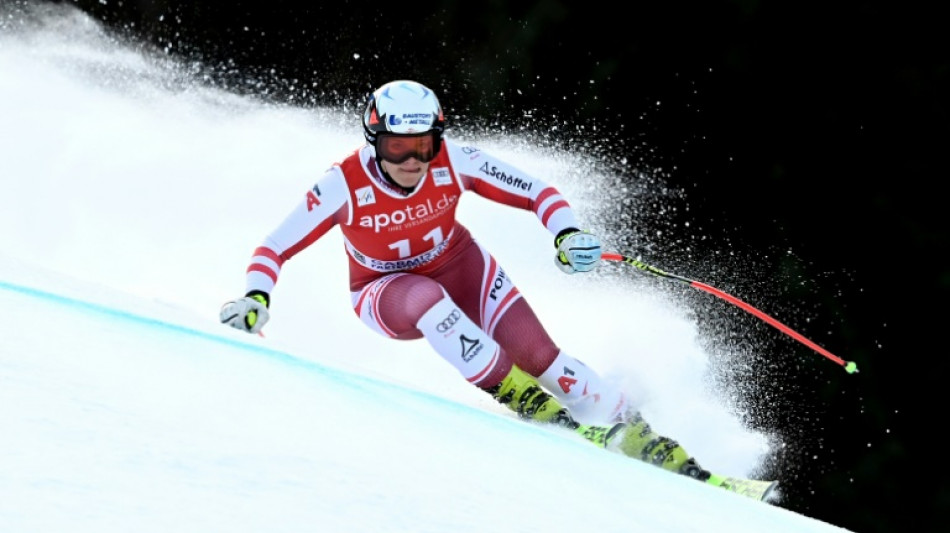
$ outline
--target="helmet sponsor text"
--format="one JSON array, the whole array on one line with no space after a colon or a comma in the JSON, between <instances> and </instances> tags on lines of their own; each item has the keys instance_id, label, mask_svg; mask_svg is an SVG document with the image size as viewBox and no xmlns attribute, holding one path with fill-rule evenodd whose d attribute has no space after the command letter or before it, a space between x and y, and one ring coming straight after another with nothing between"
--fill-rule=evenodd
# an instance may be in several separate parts
<instances>
[{"instance_id":1,"label":"helmet sponsor text","mask_svg":"<svg viewBox=\"0 0 950 533\"><path fill-rule=\"evenodd\" d=\"M432 124L434 117L434 113L404 113L398 116L390 115L387 119L389 126L412 125L423 125L428 126Z\"/></svg>"}]
</instances>

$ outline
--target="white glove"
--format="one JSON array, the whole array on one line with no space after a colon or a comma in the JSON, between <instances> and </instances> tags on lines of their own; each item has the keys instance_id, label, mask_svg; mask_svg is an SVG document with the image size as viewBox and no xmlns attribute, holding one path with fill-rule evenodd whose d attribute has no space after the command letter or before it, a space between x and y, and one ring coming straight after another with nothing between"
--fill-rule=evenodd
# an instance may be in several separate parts
<instances>
[{"instance_id":1,"label":"white glove","mask_svg":"<svg viewBox=\"0 0 950 533\"><path fill-rule=\"evenodd\" d=\"M564 272L570 274L577 272L588 272L597 267L601 260L602 251L600 239L592 233L571 228L572 231L565 231L554 240L558 251L555 257L555 264Z\"/></svg>"},{"instance_id":2,"label":"white glove","mask_svg":"<svg viewBox=\"0 0 950 533\"><path fill-rule=\"evenodd\" d=\"M220 321L233 327L251 333L258 333L269 319L269 312L265 303L267 298L258 294L254 296L247 296L225 303L220 310Z\"/></svg>"}]
</instances>

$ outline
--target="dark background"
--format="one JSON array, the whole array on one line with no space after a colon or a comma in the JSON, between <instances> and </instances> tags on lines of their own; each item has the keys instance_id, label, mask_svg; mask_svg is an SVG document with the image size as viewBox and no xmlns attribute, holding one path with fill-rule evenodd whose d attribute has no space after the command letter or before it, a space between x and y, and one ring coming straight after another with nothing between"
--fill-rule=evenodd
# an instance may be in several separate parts
<instances>
[{"instance_id":1,"label":"dark background","mask_svg":"<svg viewBox=\"0 0 950 533\"><path fill-rule=\"evenodd\" d=\"M416 79L437 90L453 127L471 124L495 133L509 131L598 155L628 184L657 174L682 191L683 207L672 212L631 212L619 202L617 229L665 228L654 242L638 242L644 261L738 295L842 358L856 362L861 372L849 376L840 366L729 305L682 285L700 311L727 319L701 321L721 344L710 348L727 359L737 346L754 343L763 355L723 378L752 395L749 424L781 435L786 444L769 468L784 484L785 508L859 532L896 531L947 531L950 490L941 471L947 361L943 331L950 276L946 206L950 48L945 19L934 8L910 2L708 1L625 2L612 6L576 1L376 3L344 1L315 7L296 1L68 0L118 32L155 45L169 55L191 60L224 87L280 102L353 106L355 121L367 92L392 79Z\"/></svg>"}]
</instances>

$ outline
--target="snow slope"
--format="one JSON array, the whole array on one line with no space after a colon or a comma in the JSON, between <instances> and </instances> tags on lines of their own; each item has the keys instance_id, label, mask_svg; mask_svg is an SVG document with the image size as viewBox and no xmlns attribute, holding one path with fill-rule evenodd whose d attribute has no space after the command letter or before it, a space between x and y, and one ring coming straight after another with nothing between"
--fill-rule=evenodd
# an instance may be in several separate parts
<instances>
[{"instance_id":1,"label":"snow slope","mask_svg":"<svg viewBox=\"0 0 950 533\"><path fill-rule=\"evenodd\" d=\"M578 531L699 531L724 522L734 531L825 531L842 529L771 505L754 502L595 448L568 433L519 421L462 380L422 342L384 340L361 325L349 307L342 242L336 230L285 266L264 338L246 335L216 323L219 304L243 293L243 272L251 251L326 167L362 142L354 110L273 106L200 84L186 69L114 40L92 21L62 6L28 20L21 12L1 18L0 33L0 177L4 201L0 216L0 308L5 309L0 340L0 532L198 531ZM709 363L689 314L661 294L604 276L565 276L552 267L550 237L531 214L496 206L472 195L461 200L460 218L496 254L561 346L627 389L656 429L681 441L706 467L727 475L755 475L777 444L741 424L741 400L709 385ZM575 180L573 171L584 157L551 153L524 138L473 140L555 183L571 198L590 199L592 180Z\"/></svg>"}]
</instances>

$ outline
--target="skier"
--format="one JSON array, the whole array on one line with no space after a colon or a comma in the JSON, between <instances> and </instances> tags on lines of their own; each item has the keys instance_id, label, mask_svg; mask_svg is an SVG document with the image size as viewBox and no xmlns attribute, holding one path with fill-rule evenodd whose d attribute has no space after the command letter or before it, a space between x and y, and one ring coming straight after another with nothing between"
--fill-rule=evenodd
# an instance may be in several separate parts
<instances>
[{"instance_id":1,"label":"skier","mask_svg":"<svg viewBox=\"0 0 950 533\"><path fill-rule=\"evenodd\" d=\"M559 349L504 269L455 217L460 196L467 190L511 207L532 211L554 238L554 265L567 274L591 272L601 261L601 243L597 236L581 228L569 203L553 186L477 148L456 143L444 137L445 117L435 93L420 83L401 79L381 86L369 96L362 119L366 144L332 166L304 195L303 199L255 250L246 272L246 296L224 303L219 314L222 323L255 334L268 322L272 293L284 263L338 225L342 232L349 265L349 281L354 312L371 329L392 339L424 339L467 380L525 419L559 425L574 431L595 444L720 487L730 483L700 467L676 441L656 434L637 412L630 408L624 394L579 360Z\"/></svg>"}]
</instances>

